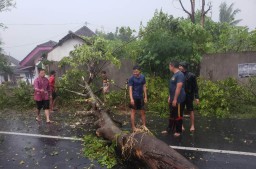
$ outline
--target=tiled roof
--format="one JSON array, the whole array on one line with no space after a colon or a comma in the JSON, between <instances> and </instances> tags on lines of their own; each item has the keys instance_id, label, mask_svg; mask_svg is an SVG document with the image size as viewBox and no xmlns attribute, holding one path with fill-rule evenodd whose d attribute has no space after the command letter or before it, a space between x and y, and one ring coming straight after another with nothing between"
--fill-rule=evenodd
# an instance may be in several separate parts
<instances>
[{"instance_id":1,"label":"tiled roof","mask_svg":"<svg viewBox=\"0 0 256 169\"><path fill-rule=\"evenodd\" d=\"M86 26L81 27L79 30L78 30L73 33L77 35L79 36L82 36L91 37L97 34L95 34L95 33Z\"/></svg>"}]
</instances>

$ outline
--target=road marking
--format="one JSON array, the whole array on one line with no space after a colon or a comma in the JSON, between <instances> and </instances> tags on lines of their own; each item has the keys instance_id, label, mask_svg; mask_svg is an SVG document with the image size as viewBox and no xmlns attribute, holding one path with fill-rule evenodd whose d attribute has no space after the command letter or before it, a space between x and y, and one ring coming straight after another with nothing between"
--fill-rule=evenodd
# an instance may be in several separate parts
<instances>
[{"instance_id":1,"label":"road marking","mask_svg":"<svg viewBox=\"0 0 256 169\"><path fill-rule=\"evenodd\" d=\"M67 140L77 141L81 141L83 140L82 138L70 137L55 136L49 135L33 134L25 133L9 132L0 131L0 134L12 135L25 136L33 137L46 138L56 139Z\"/></svg>"},{"instance_id":2,"label":"road marking","mask_svg":"<svg viewBox=\"0 0 256 169\"><path fill-rule=\"evenodd\" d=\"M256 156L256 153L247 152L235 151L226 150L210 149L202 148L190 147L174 146L169 146L173 148L173 149L184 150L196 151L205 152L217 153L226 154L239 155L252 156Z\"/></svg>"},{"instance_id":3,"label":"road marking","mask_svg":"<svg viewBox=\"0 0 256 169\"><path fill-rule=\"evenodd\" d=\"M228 154L239 155L252 156L256 156L256 153L248 152L233 151L227 150L210 149L202 148L191 147L173 146L169 146L173 148L173 149L184 150L196 151L203 152L208 152L215 153ZM70 137L54 136L50 135L32 134L26 133L8 132L0 131L0 134L10 135L23 136L33 137L42 138L58 139L63 140L81 141L83 140L82 138Z\"/></svg>"}]
</instances>

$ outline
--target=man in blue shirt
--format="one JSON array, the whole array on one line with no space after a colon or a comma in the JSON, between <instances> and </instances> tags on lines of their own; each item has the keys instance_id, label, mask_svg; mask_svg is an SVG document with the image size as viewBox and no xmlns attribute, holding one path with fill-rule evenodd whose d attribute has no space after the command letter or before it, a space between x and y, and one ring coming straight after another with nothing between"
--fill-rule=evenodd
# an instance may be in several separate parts
<instances>
[{"instance_id":1,"label":"man in blue shirt","mask_svg":"<svg viewBox=\"0 0 256 169\"><path fill-rule=\"evenodd\" d=\"M170 106L170 116L168 128L167 130L162 132L163 133L167 133L167 131L169 131L174 131L174 136L179 137L182 131L182 120L184 108L184 103L186 95L185 92L183 84L184 84L185 79L183 74L179 69L179 63L174 61L170 63L169 68L173 75L170 81L169 88L169 95L168 102Z\"/></svg>"},{"instance_id":2,"label":"man in blue shirt","mask_svg":"<svg viewBox=\"0 0 256 169\"><path fill-rule=\"evenodd\" d=\"M129 87L130 105L131 110L132 108L131 115L131 126L133 131L136 131L135 122L135 116L136 110L140 110L141 112L141 118L143 126L146 126L146 121L144 104L147 103L147 93L145 76L141 74L140 67L138 66L134 66L133 69L133 76L130 78L128 83Z\"/></svg>"}]
</instances>

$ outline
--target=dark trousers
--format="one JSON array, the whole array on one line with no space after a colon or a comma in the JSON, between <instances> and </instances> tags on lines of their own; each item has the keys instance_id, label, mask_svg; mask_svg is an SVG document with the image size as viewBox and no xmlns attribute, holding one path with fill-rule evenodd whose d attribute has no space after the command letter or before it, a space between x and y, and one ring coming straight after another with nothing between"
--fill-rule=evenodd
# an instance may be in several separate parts
<instances>
[{"instance_id":1,"label":"dark trousers","mask_svg":"<svg viewBox=\"0 0 256 169\"><path fill-rule=\"evenodd\" d=\"M185 104L183 103L178 103L177 106L173 107L174 106L170 105L170 112L169 125L168 127L169 131L180 133L182 132L183 115Z\"/></svg>"}]
</instances>

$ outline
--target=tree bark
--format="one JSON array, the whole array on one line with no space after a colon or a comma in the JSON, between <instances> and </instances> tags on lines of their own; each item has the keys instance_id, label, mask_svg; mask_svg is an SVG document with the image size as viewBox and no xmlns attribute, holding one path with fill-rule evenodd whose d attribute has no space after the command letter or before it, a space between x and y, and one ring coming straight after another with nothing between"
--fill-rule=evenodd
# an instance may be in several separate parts
<instances>
[{"instance_id":1,"label":"tree bark","mask_svg":"<svg viewBox=\"0 0 256 169\"><path fill-rule=\"evenodd\" d=\"M122 155L125 159L134 158L138 159L152 169L196 169L197 167L195 166L185 158L170 147L165 143L153 136L145 132L138 132L130 133L124 132L115 124L106 111L102 105L99 99L94 94L89 86L87 82L85 82L85 88L92 99L91 103L94 107L93 114L99 119L95 123L98 127L96 134L97 136L102 137L112 142L116 142L117 146L121 151Z\"/></svg>"},{"instance_id":2,"label":"tree bark","mask_svg":"<svg viewBox=\"0 0 256 169\"><path fill-rule=\"evenodd\" d=\"M122 150L122 154L124 158L130 158L130 157L138 159L152 169L196 169L197 167L195 166L185 158L170 147L165 143L155 137L143 132L133 133L129 134L125 133L119 128L115 124L104 110L98 111L100 119L97 124L99 128L96 132L97 135L113 142L116 142L118 147Z\"/></svg>"},{"instance_id":3,"label":"tree bark","mask_svg":"<svg viewBox=\"0 0 256 169\"><path fill-rule=\"evenodd\" d=\"M201 26L204 27L205 23L205 17L207 13L211 10L211 4L210 4L208 9L205 11L205 0L202 0L202 4L201 15Z\"/></svg>"}]
</instances>

